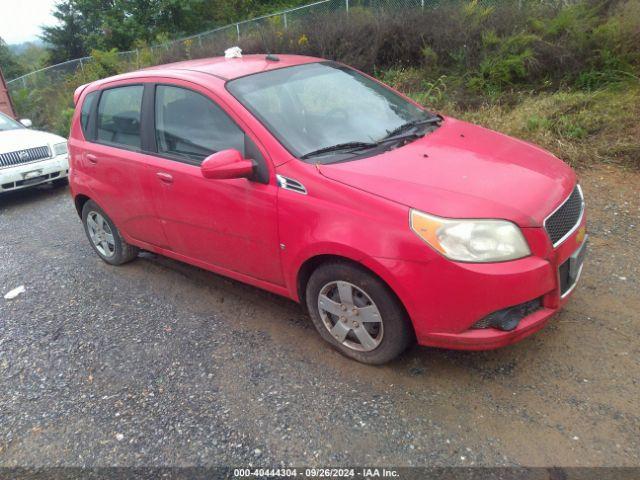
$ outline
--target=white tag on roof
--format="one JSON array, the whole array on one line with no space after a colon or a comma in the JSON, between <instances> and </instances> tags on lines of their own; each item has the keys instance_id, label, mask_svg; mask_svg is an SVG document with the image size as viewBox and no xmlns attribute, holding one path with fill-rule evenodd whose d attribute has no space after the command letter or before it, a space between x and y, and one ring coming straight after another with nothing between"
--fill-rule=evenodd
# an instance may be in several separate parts
<instances>
[{"instance_id":1,"label":"white tag on roof","mask_svg":"<svg viewBox=\"0 0 640 480\"><path fill-rule=\"evenodd\" d=\"M242 58L242 51L240 47L236 46L229 48L225 50L225 58L227 59L238 58Z\"/></svg>"}]
</instances>

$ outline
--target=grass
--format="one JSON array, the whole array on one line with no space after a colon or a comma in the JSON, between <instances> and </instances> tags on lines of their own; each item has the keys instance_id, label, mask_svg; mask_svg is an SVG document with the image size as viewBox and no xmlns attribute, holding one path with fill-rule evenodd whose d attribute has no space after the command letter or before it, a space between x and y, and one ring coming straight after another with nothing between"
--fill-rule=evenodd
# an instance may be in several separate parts
<instances>
[{"instance_id":1,"label":"grass","mask_svg":"<svg viewBox=\"0 0 640 480\"><path fill-rule=\"evenodd\" d=\"M474 122L542 146L576 167L607 163L640 167L640 42L640 0L582 0L575 2L494 2L490 5L471 0L440 2L437 8L394 11L351 8L348 15L343 12L324 13L318 17L312 15L291 23L286 29L279 23L270 22L259 33L245 34L239 42L245 53L264 52L266 44L273 52L305 54L338 60L375 75L425 105L447 114ZM15 104L22 117L30 117L36 126L67 135L72 111L72 93L79 85L120 72L190 58L208 57L221 53L237 40L215 35L202 43L178 42L166 49L151 49L143 44L135 62L121 62L115 50L91 52L95 60L62 80L12 92Z\"/></svg>"},{"instance_id":2,"label":"grass","mask_svg":"<svg viewBox=\"0 0 640 480\"><path fill-rule=\"evenodd\" d=\"M582 168L601 163L623 165L640 170L640 83L636 80L610 85L595 91L563 90L552 92L516 92L495 97L465 97L464 91L456 90L455 82L445 78L439 78L434 81L420 80L410 73L400 74L392 72L380 76L419 102L442 113L474 123L536 144L550 151L573 166Z\"/></svg>"},{"instance_id":3,"label":"grass","mask_svg":"<svg viewBox=\"0 0 640 480\"><path fill-rule=\"evenodd\" d=\"M626 84L592 92L564 92L523 95L520 101L513 106L493 105L483 106L476 110L462 111L454 107L450 114L534 143L552 152L575 167L585 167L600 163L620 164L640 169L640 84Z\"/></svg>"}]
</instances>

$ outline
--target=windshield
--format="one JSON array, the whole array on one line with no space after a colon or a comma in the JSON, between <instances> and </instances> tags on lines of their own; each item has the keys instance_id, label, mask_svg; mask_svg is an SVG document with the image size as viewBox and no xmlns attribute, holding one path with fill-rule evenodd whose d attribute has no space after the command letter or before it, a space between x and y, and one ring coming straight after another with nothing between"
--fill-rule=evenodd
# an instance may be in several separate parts
<instances>
[{"instance_id":1,"label":"windshield","mask_svg":"<svg viewBox=\"0 0 640 480\"><path fill-rule=\"evenodd\" d=\"M20 123L12 119L4 114L0 113L0 131L13 130L15 129L24 128Z\"/></svg>"},{"instance_id":2,"label":"windshield","mask_svg":"<svg viewBox=\"0 0 640 480\"><path fill-rule=\"evenodd\" d=\"M349 68L327 62L290 67L247 76L231 81L227 85L228 90L265 125L292 154L299 158L311 158L320 155L331 155L338 151L343 155L346 148L352 148L351 155L362 153L364 149L380 146L380 142L398 133L404 129L433 119L434 115L421 109L387 88Z\"/></svg>"}]
</instances>

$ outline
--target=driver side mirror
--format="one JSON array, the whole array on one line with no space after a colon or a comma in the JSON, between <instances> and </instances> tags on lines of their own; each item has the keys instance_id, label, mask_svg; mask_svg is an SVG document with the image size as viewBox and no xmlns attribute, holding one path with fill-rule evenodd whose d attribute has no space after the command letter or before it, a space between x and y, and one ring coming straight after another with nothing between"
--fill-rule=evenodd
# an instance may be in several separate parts
<instances>
[{"instance_id":1,"label":"driver side mirror","mask_svg":"<svg viewBox=\"0 0 640 480\"><path fill-rule=\"evenodd\" d=\"M22 125L27 128L31 128L32 126L32 121L29 119L21 119L19 120Z\"/></svg>"},{"instance_id":2,"label":"driver side mirror","mask_svg":"<svg viewBox=\"0 0 640 480\"><path fill-rule=\"evenodd\" d=\"M254 165L253 161L243 158L242 154L237 150L233 149L228 149L217 152L204 159L201 165L201 170L203 177L210 179L222 179L247 178L253 175L254 171Z\"/></svg>"}]
</instances>

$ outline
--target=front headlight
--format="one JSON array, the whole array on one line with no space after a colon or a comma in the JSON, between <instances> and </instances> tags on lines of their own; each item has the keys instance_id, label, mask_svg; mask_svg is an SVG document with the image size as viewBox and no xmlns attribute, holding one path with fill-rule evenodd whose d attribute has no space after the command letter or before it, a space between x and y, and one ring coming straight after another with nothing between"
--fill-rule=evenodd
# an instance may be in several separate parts
<instances>
[{"instance_id":1,"label":"front headlight","mask_svg":"<svg viewBox=\"0 0 640 480\"><path fill-rule=\"evenodd\" d=\"M489 220L479 219L475 220L442 218L411 209L410 214L410 226L415 233L432 247L448 258L453 260L467 262L497 262L517 259L530 255L530 249L519 228L513 223L503 220Z\"/></svg>"},{"instance_id":2,"label":"front headlight","mask_svg":"<svg viewBox=\"0 0 640 480\"><path fill-rule=\"evenodd\" d=\"M61 142L63 143L58 143L53 145L53 150L54 156L57 156L67 154L68 152L67 142Z\"/></svg>"}]
</instances>

